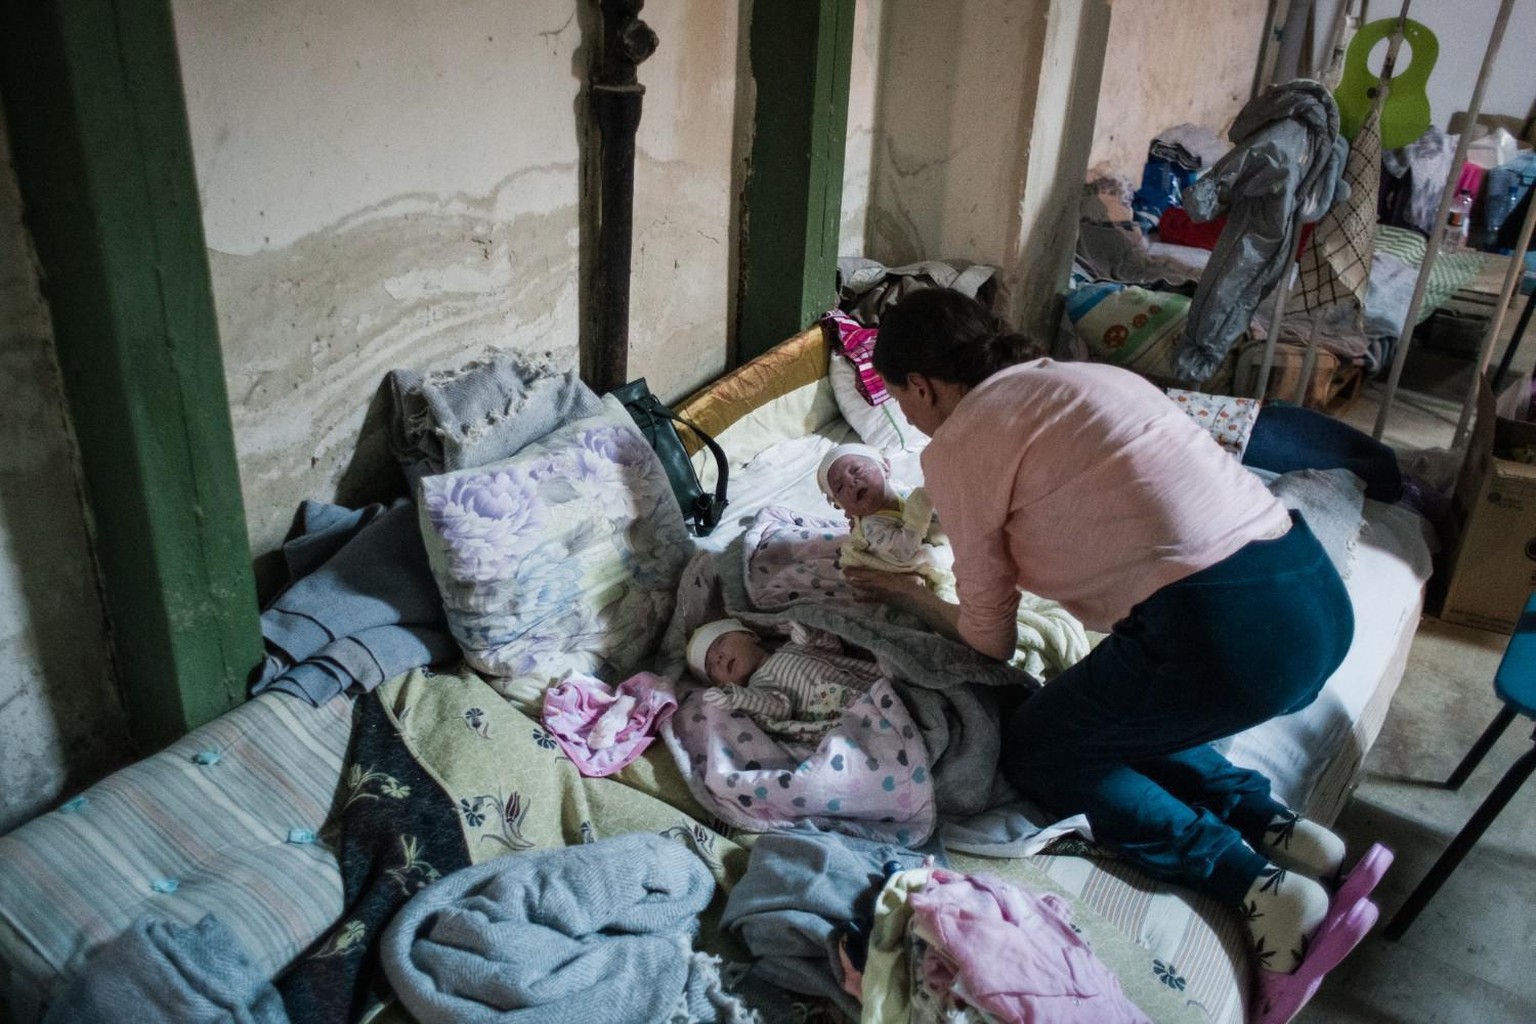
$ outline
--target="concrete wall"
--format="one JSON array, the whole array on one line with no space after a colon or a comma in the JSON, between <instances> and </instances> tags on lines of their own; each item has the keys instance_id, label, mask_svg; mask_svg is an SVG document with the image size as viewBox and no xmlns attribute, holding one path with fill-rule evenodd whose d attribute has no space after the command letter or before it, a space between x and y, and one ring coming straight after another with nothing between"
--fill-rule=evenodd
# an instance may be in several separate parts
<instances>
[{"instance_id":1,"label":"concrete wall","mask_svg":"<svg viewBox=\"0 0 1536 1024\"><path fill-rule=\"evenodd\" d=\"M876 122L881 71L885 2L881 0L860 0L855 5L853 50L850 84L839 246L839 256L863 256L865 251L871 181L876 149Z\"/></svg>"},{"instance_id":2,"label":"concrete wall","mask_svg":"<svg viewBox=\"0 0 1536 1024\"><path fill-rule=\"evenodd\" d=\"M958 257L1000 265L1008 262L1018 233L1017 199L1021 194L1048 0L963 0L946 4L884 4L876 75L878 96L873 121L873 149L864 254L890 264L931 257Z\"/></svg>"},{"instance_id":3,"label":"concrete wall","mask_svg":"<svg viewBox=\"0 0 1536 1024\"><path fill-rule=\"evenodd\" d=\"M6 382L6 396L0 406L0 574L0 834L122 762L128 756L124 715L114 683L106 628L79 490L77 463L61 391L49 317L40 290L30 240L21 222L21 205L3 118L0 114L0 378Z\"/></svg>"},{"instance_id":4,"label":"concrete wall","mask_svg":"<svg viewBox=\"0 0 1536 1024\"><path fill-rule=\"evenodd\" d=\"M1237 112L1249 99L1267 16L1268 0L1113 0L1109 40L1099 98L1090 163L1139 183L1149 144L1159 131L1186 122L1209 126L1224 138Z\"/></svg>"},{"instance_id":5,"label":"concrete wall","mask_svg":"<svg viewBox=\"0 0 1536 1024\"><path fill-rule=\"evenodd\" d=\"M374 498L389 469L378 386L389 369L457 367L490 346L545 353L560 366L577 366L583 238L582 89L595 26L589 4L572 0L471 0L433 7L430 17L402 0L345 0L319 5L290 0L241 5L175 0L174 9L251 539L258 554L276 545L300 499L319 496L354 503ZM732 222L746 146L736 136L742 60L739 5L718 0L687 0L649 6L643 14L661 38L660 49L639 71L648 89L637 145L631 369L665 397L677 396L722 370L734 283Z\"/></svg>"}]
</instances>

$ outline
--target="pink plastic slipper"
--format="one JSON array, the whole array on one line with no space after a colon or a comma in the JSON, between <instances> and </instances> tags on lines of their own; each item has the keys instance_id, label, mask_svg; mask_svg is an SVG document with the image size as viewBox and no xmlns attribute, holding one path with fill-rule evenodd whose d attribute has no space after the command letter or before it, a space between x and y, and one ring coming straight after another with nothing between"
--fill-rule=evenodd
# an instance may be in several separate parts
<instances>
[{"instance_id":1,"label":"pink plastic slipper","mask_svg":"<svg viewBox=\"0 0 1536 1024\"><path fill-rule=\"evenodd\" d=\"M1286 1024L1302 1009L1318 989L1327 973L1336 967L1367 935L1379 917L1379 908L1368 899L1361 899L1341 913L1331 909L1312 941L1302 962L1293 973L1282 973L1259 969L1249 1024Z\"/></svg>"},{"instance_id":2,"label":"pink plastic slipper","mask_svg":"<svg viewBox=\"0 0 1536 1024\"><path fill-rule=\"evenodd\" d=\"M1351 870L1342 879L1330 902L1330 913L1349 907L1370 895L1382 879L1394 860L1394 852L1380 843L1375 843L1359 859Z\"/></svg>"}]
</instances>

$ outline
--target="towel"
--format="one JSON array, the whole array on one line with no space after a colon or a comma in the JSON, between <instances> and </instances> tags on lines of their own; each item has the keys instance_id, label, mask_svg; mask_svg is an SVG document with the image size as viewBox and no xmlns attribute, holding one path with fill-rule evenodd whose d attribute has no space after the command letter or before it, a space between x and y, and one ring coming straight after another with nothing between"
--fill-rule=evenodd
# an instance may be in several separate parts
<instances>
[{"instance_id":1,"label":"towel","mask_svg":"<svg viewBox=\"0 0 1536 1024\"><path fill-rule=\"evenodd\" d=\"M657 728L676 710L677 702L666 681L650 672L641 672L613 688L590 676L572 674L545 692L541 719L579 771L587 777L603 777L619 771L642 755L654 740Z\"/></svg>"},{"instance_id":2,"label":"towel","mask_svg":"<svg viewBox=\"0 0 1536 1024\"><path fill-rule=\"evenodd\" d=\"M586 845L504 857L458 871L426 887L405 906L382 935L381 952L384 970L403 1006L421 1024L630 1024L680 1020L747 1024L752 1014L721 988L716 959L692 950L699 915L714 896L715 879L688 848L652 833L627 835Z\"/></svg>"}]
</instances>

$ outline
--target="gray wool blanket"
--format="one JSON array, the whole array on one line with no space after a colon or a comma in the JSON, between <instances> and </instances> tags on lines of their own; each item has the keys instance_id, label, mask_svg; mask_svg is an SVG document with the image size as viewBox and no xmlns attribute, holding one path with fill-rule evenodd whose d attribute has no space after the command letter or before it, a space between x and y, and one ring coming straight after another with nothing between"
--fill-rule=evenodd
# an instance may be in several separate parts
<instances>
[{"instance_id":1,"label":"gray wool blanket","mask_svg":"<svg viewBox=\"0 0 1536 1024\"><path fill-rule=\"evenodd\" d=\"M681 844L644 832L586 845L506 856L457 871L425 888L408 902L384 932L380 949L385 974L404 1007L422 1024L648 1024L691 1021L745 1024L754 1018L737 1000L722 990L715 959L692 949L701 914L716 891L713 877L700 859Z\"/></svg>"},{"instance_id":2,"label":"gray wool blanket","mask_svg":"<svg viewBox=\"0 0 1536 1024\"><path fill-rule=\"evenodd\" d=\"M115 938L91 952L44 1018L46 1024L117 1024L129 1021L151 1024L288 1024L289 1019L278 992L265 974L253 966L234 934L210 913L190 927L143 916Z\"/></svg>"},{"instance_id":3,"label":"gray wool blanket","mask_svg":"<svg viewBox=\"0 0 1536 1024\"><path fill-rule=\"evenodd\" d=\"M414 370L394 370L387 377L393 402L389 442L413 490L422 476L484 465L504 459L563 424L600 411L600 398L581 382L576 371L558 372L553 366L516 353L498 352L456 370L424 375Z\"/></svg>"}]
</instances>

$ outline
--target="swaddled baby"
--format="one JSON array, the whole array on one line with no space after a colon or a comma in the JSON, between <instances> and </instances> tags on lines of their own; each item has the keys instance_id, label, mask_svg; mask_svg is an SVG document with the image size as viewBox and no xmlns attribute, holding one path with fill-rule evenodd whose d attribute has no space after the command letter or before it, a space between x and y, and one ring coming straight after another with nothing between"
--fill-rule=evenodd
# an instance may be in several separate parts
<instances>
[{"instance_id":1,"label":"swaddled baby","mask_svg":"<svg viewBox=\"0 0 1536 1024\"><path fill-rule=\"evenodd\" d=\"M840 550L839 563L844 568L855 567L918 575L938 595L950 602L956 602L952 551L935 518L933 507L923 488L915 488L903 499L890 477L889 463L879 451L863 444L842 444L825 454L818 468L818 483L830 502L848 515L851 529ZM1018 612L1018 651L1013 664L1038 677L1050 678L1086 655L1090 645L1081 623L1056 602L1021 591Z\"/></svg>"},{"instance_id":2,"label":"swaddled baby","mask_svg":"<svg viewBox=\"0 0 1536 1024\"><path fill-rule=\"evenodd\" d=\"M734 618L724 618L700 625L692 634L686 652L690 670L713 687L702 696L708 704L744 712L773 733L804 742L815 742L837 721L845 707L881 675L874 662L845 654L841 642L833 635L798 624L790 624L790 638L770 652L753 630Z\"/></svg>"}]
</instances>

